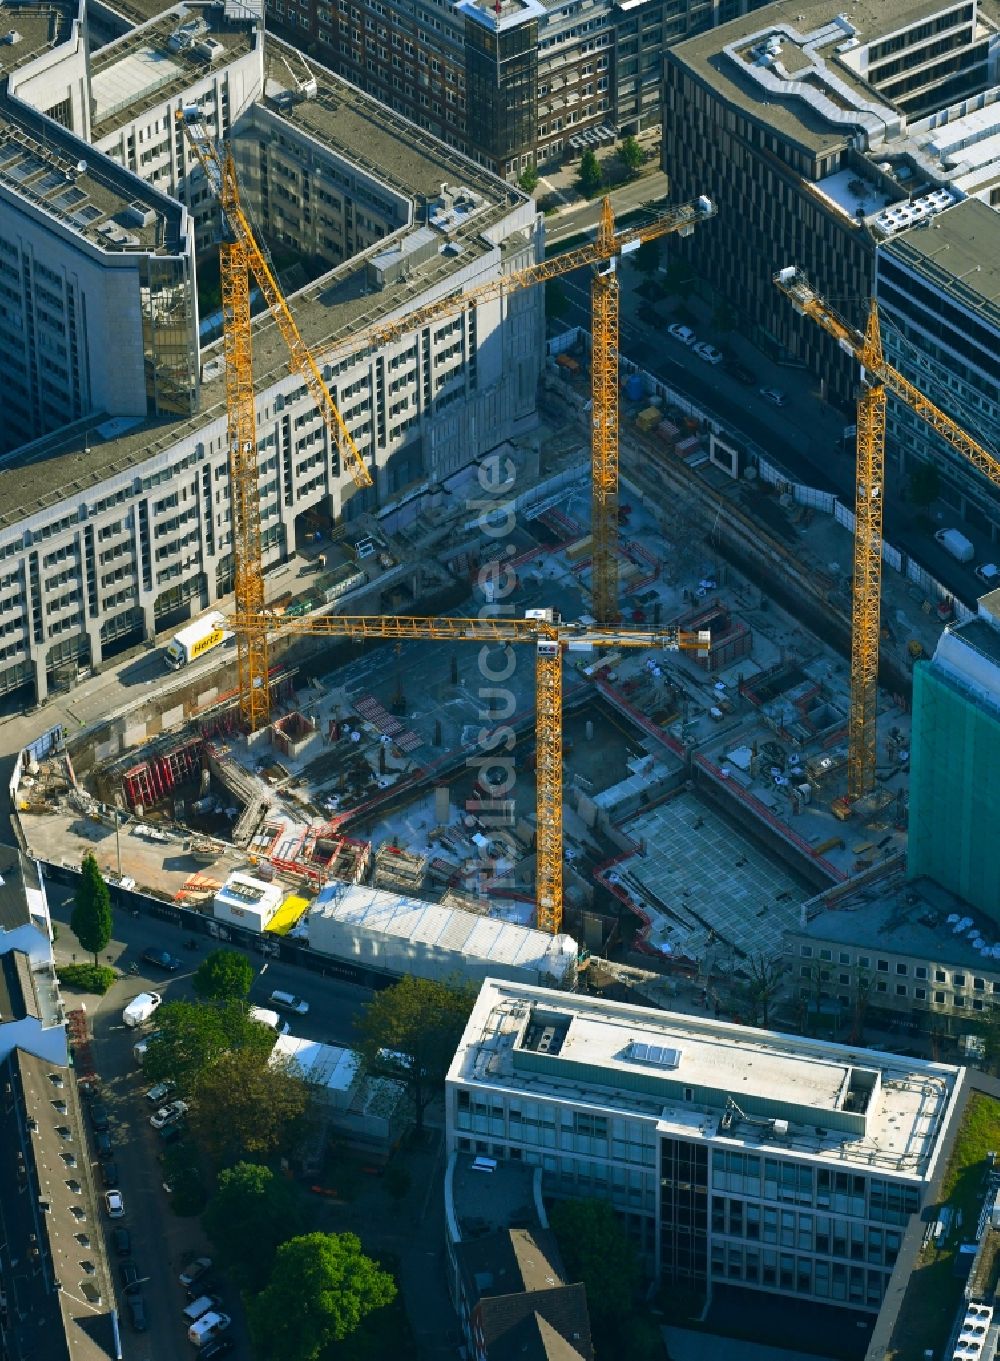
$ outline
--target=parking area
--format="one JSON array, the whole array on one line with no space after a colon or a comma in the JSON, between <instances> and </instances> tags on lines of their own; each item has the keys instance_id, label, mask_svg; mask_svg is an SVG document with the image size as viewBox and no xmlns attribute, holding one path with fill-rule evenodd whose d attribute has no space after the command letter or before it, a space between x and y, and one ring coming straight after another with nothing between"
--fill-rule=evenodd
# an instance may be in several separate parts
<instances>
[{"instance_id":1,"label":"parking area","mask_svg":"<svg viewBox=\"0 0 1000 1361\"><path fill-rule=\"evenodd\" d=\"M153 1025L128 1027L121 1017L127 996L171 987L150 968L148 976L139 973L118 984L100 1006L91 1006L91 1055L95 1078L81 1087L110 1264L120 1311L124 1361L175 1361L188 1347L187 1330L195 1320L182 1312L203 1295L219 1296L221 1309L232 1318L223 1349L200 1348L199 1356L249 1356L239 1295L209 1270L187 1290L178 1277L193 1260L211 1255L197 1219L176 1216L165 1188L161 1157L183 1114L170 1106L183 1095L158 1086L154 1091L134 1058L133 1047Z\"/></svg>"}]
</instances>

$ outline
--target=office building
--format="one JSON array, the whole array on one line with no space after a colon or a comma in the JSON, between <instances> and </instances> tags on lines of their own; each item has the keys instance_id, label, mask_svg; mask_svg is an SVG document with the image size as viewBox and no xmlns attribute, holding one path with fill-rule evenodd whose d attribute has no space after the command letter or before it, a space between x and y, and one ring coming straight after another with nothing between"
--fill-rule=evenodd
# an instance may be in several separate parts
<instances>
[{"instance_id":1,"label":"office building","mask_svg":"<svg viewBox=\"0 0 1000 1361\"><path fill-rule=\"evenodd\" d=\"M803 906L803 923L785 932L788 990L800 1013L829 1015L860 1037L867 1026L898 1027L959 1038L987 1020L1000 1003L1000 931L994 920L930 878L909 876L904 859L900 858L823 892Z\"/></svg>"},{"instance_id":2,"label":"office building","mask_svg":"<svg viewBox=\"0 0 1000 1361\"><path fill-rule=\"evenodd\" d=\"M996 924L996 939L1000 939L1000 865L992 847L992 831L1000 814L1000 797L996 777L1000 752L1000 592L994 591L980 600L978 616L962 624L948 626L942 634L932 659L914 669L908 861L912 877L928 876Z\"/></svg>"},{"instance_id":3,"label":"office building","mask_svg":"<svg viewBox=\"0 0 1000 1361\"><path fill-rule=\"evenodd\" d=\"M850 320L861 325L875 284L874 245L972 193L988 200L1000 183L1000 163L984 132L997 118L999 33L997 0L955 4L926 0L890 5L864 0L842 11L827 0L782 0L669 49L665 63L663 164L678 197L709 191L718 202L718 216L709 229L676 247L692 264L707 291L735 308L750 336L777 359L807 363L834 399L846 404L857 386L856 364L814 323L799 316L777 296L772 278L778 269L795 264ZM966 117L967 163L940 129Z\"/></svg>"},{"instance_id":4,"label":"office building","mask_svg":"<svg viewBox=\"0 0 1000 1361\"><path fill-rule=\"evenodd\" d=\"M500 175L516 176L529 166L550 167L614 140L614 136L656 129L661 125L662 52L670 43L753 9L761 0L500 0L418 0L404 6L376 0L266 0L268 20L298 46L306 48L365 91Z\"/></svg>"},{"instance_id":5,"label":"office building","mask_svg":"<svg viewBox=\"0 0 1000 1361\"><path fill-rule=\"evenodd\" d=\"M900 372L967 432L995 453L1000 422L1000 216L980 199L971 198L885 242L876 252L876 294L885 323L882 327L884 355ZM907 475L924 462L938 470L939 495L957 517L996 540L1000 535L1000 490L904 404L890 397L887 407L887 452L900 474ZM1000 107L995 112L996 130L1000 134Z\"/></svg>"},{"instance_id":6,"label":"office building","mask_svg":"<svg viewBox=\"0 0 1000 1361\"><path fill-rule=\"evenodd\" d=\"M877 1313L907 1226L924 1205L957 1109L963 1073L955 1068L891 1055L517 984L488 980L482 987L446 1081L447 1149L541 1168L546 1195L609 1198L658 1275L709 1292L724 1285Z\"/></svg>"},{"instance_id":7,"label":"office building","mask_svg":"<svg viewBox=\"0 0 1000 1361\"><path fill-rule=\"evenodd\" d=\"M265 38L247 8L182 5L152 18L81 59L84 12L66 11L64 30L24 24L23 51L34 34L42 57L17 66L0 110L0 194L11 209L0 221L0 342L7 361L10 450L0 469L0 694L25 685L42 702L52 684L203 611L232 589L225 396L218 303L204 281L217 266L209 245L217 216L204 176L185 145L175 115L195 102L211 130L230 139L246 204L276 253L293 312L374 480L373 488L352 497L355 485L268 316L255 319L254 365L265 569L293 554L303 517L319 515L325 523L383 509L532 430L545 331L541 289L492 302L374 349L364 338L382 320L537 261L542 229L530 199L280 42Z\"/></svg>"}]
</instances>

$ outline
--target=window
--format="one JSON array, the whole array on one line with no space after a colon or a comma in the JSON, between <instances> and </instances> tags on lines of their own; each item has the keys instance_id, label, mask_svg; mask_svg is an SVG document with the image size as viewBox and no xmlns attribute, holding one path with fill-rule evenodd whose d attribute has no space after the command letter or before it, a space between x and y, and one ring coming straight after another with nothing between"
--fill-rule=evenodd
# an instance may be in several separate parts
<instances>
[{"instance_id":1,"label":"window","mask_svg":"<svg viewBox=\"0 0 1000 1361\"><path fill-rule=\"evenodd\" d=\"M956 987L966 987L966 975L963 973L957 973L953 975L953 985Z\"/></svg>"},{"instance_id":2,"label":"window","mask_svg":"<svg viewBox=\"0 0 1000 1361\"><path fill-rule=\"evenodd\" d=\"M906 976L908 972L908 967L906 963L900 962L896 962L896 974L902 976Z\"/></svg>"},{"instance_id":3,"label":"window","mask_svg":"<svg viewBox=\"0 0 1000 1361\"><path fill-rule=\"evenodd\" d=\"M867 969L870 968L871 960L869 956L858 956L858 966L863 969Z\"/></svg>"},{"instance_id":4,"label":"window","mask_svg":"<svg viewBox=\"0 0 1000 1361\"><path fill-rule=\"evenodd\" d=\"M966 1004L966 999L959 995L955 995L953 999L954 1006L957 1008L964 1008Z\"/></svg>"},{"instance_id":5,"label":"window","mask_svg":"<svg viewBox=\"0 0 1000 1361\"><path fill-rule=\"evenodd\" d=\"M919 979L927 979L928 975L928 971L926 966L918 965L914 967L914 976Z\"/></svg>"},{"instance_id":6,"label":"window","mask_svg":"<svg viewBox=\"0 0 1000 1361\"><path fill-rule=\"evenodd\" d=\"M823 962L832 962L832 951L829 949L821 949L819 957Z\"/></svg>"},{"instance_id":7,"label":"window","mask_svg":"<svg viewBox=\"0 0 1000 1361\"><path fill-rule=\"evenodd\" d=\"M811 946L807 945L800 945L800 955L804 958L811 958L813 954L813 950Z\"/></svg>"},{"instance_id":8,"label":"window","mask_svg":"<svg viewBox=\"0 0 1000 1361\"><path fill-rule=\"evenodd\" d=\"M683 1098L685 1102L692 1102L694 1099L694 1094L693 1089L689 1087L685 1087L683 1090Z\"/></svg>"},{"instance_id":9,"label":"window","mask_svg":"<svg viewBox=\"0 0 1000 1361\"><path fill-rule=\"evenodd\" d=\"M839 952L838 961L840 965L850 965L851 961L851 957L849 953L845 952Z\"/></svg>"},{"instance_id":10,"label":"window","mask_svg":"<svg viewBox=\"0 0 1000 1361\"><path fill-rule=\"evenodd\" d=\"M876 966L878 972L889 972L889 962L883 959L879 959Z\"/></svg>"},{"instance_id":11,"label":"window","mask_svg":"<svg viewBox=\"0 0 1000 1361\"><path fill-rule=\"evenodd\" d=\"M838 976L838 980L839 984L844 985L848 985L850 982L850 975L846 973L840 973Z\"/></svg>"},{"instance_id":12,"label":"window","mask_svg":"<svg viewBox=\"0 0 1000 1361\"><path fill-rule=\"evenodd\" d=\"M897 984L895 990L896 997L906 997L908 992L906 984Z\"/></svg>"},{"instance_id":13,"label":"window","mask_svg":"<svg viewBox=\"0 0 1000 1361\"><path fill-rule=\"evenodd\" d=\"M973 988L977 991L985 991L985 979L978 977L973 977Z\"/></svg>"},{"instance_id":14,"label":"window","mask_svg":"<svg viewBox=\"0 0 1000 1361\"><path fill-rule=\"evenodd\" d=\"M914 999L920 1001L925 1001L927 996L926 989L919 987L915 987L914 992Z\"/></svg>"},{"instance_id":15,"label":"window","mask_svg":"<svg viewBox=\"0 0 1000 1361\"><path fill-rule=\"evenodd\" d=\"M942 991L935 991L934 998L935 1004L940 1005L945 1005L945 993Z\"/></svg>"},{"instance_id":16,"label":"window","mask_svg":"<svg viewBox=\"0 0 1000 1361\"><path fill-rule=\"evenodd\" d=\"M887 993L887 983L883 980L878 980L876 984L876 991L880 993Z\"/></svg>"},{"instance_id":17,"label":"window","mask_svg":"<svg viewBox=\"0 0 1000 1361\"><path fill-rule=\"evenodd\" d=\"M946 982L946 974L944 970L936 969L935 972L935 981L939 983Z\"/></svg>"}]
</instances>

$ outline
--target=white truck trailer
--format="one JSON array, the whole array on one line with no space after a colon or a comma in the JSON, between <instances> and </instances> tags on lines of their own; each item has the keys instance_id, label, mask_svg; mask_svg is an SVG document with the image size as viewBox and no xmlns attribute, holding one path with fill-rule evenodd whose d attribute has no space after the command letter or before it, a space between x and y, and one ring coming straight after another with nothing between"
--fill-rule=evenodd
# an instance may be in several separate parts
<instances>
[{"instance_id":1,"label":"white truck trailer","mask_svg":"<svg viewBox=\"0 0 1000 1361\"><path fill-rule=\"evenodd\" d=\"M233 634L226 627L225 617L220 612L213 612L179 630L167 646L164 656L166 666L172 670L177 670L195 660L222 643Z\"/></svg>"}]
</instances>

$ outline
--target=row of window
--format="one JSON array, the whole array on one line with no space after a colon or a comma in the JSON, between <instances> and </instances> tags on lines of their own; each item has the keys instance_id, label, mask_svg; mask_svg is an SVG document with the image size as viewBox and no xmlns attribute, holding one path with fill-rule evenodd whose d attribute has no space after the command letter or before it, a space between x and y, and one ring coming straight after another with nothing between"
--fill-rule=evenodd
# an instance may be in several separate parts
<instances>
[{"instance_id":1,"label":"row of window","mask_svg":"<svg viewBox=\"0 0 1000 1361\"><path fill-rule=\"evenodd\" d=\"M859 970L873 970L878 974L893 973L901 978L910 976L918 980L950 985L955 988L971 988L976 992L1000 994L1000 981L992 981L964 970L954 970L949 974L944 968L918 964L910 965L904 961L873 957L859 954L855 956L846 951L837 951L837 964L849 966L855 964ZM811 958L815 955L822 962L833 963L834 951L830 948L821 948L815 951L813 946L802 944L798 947L801 958ZM840 982L847 984L849 975L839 975ZM802 969L803 976L810 976L809 969ZM829 981L822 975L830 971L823 971L820 976L822 981Z\"/></svg>"}]
</instances>

